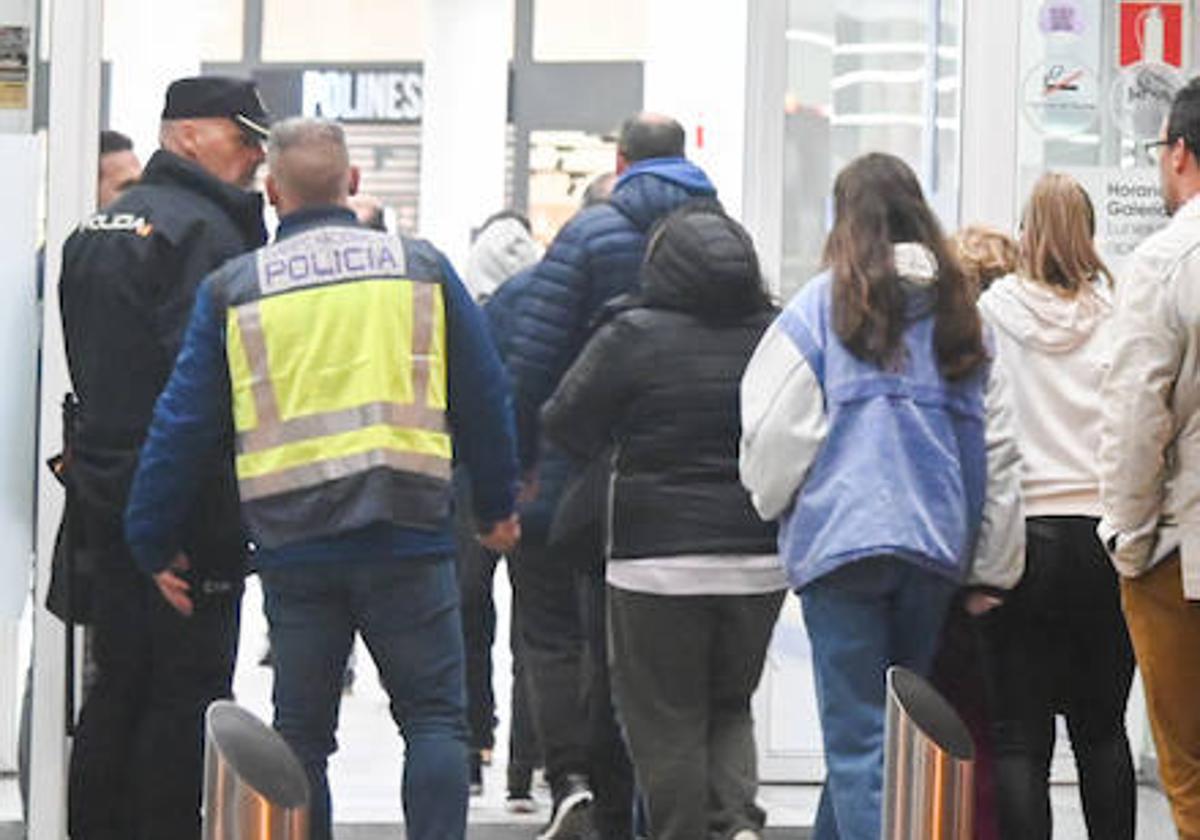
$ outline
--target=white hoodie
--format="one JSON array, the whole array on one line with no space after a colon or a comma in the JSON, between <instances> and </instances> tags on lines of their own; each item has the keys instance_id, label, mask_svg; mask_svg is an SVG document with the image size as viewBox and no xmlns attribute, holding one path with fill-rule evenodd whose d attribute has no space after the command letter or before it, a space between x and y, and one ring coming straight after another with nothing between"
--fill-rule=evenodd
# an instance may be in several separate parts
<instances>
[{"instance_id":1,"label":"white hoodie","mask_svg":"<svg viewBox=\"0 0 1200 840\"><path fill-rule=\"evenodd\" d=\"M462 279L473 297L478 301L493 294L499 286L523 269L535 263L541 258L543 249L531 235L522 222L513 217L503 216L492 221L478 232L470 250Z\"/></svg>"},{"instance_id":2,"label":"white hoodie","mask_svg":"<svg viewBox=\"0 0 1200 840\"><path fill-rule=\"evenodd\" d=\"M1023 463L1022 484L1026 517L1066 515L1100 517L1098 458L1102 418L1100 388L1110 361L1112 338L1112 303L1107 281L1094 280L1070 298L1043 284L1010 274L995 283L981 296L979 304L984 320L993 327L998 363L1005 367L1016 410L1018 438Z\"/></svg>"}]
</instances>

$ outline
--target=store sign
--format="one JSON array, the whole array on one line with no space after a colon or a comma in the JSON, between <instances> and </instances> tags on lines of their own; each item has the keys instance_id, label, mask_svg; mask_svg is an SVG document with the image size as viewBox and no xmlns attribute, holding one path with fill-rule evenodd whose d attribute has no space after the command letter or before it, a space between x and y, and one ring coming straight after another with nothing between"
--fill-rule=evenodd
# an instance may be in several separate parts
<instances>
[{"instance_id":1,"label":"store sign","mask_svg":"<svg viewBox=\"0 0 1200 840\"><path fill-rule=\"evenodd\" d=\"M1120 2L1119 66L1124 67L1145 63L1165 64L1182 69L1184 62L1184 8L1180 2Z\"/></svg>"},{"instance_id":2,"label":"store sign","mask_svg":"<svg viewBox=\"0 0 1200 840\"><path fill-rule=\"evenodd\" d=\"M389 71L361 70L312 70L304 72L302 78L302 112L304 116L321 117L348 122L420 122L423 109L423 78L420 69Z\"/></svg>"},{"instance_id":3,"label":"store sign","mask_svg":"<svg viewBox=\"0 0 1200 840\"><path fill-rule=\"evenodd\" d=\"M1114 271L1119 271L1124 260L1148 237L1164 226L1169 218L1161 195L1158 171L1152 167L1129 169L1088 167L1067 169L1067 173L1079 181L1091 197L1096 213L1096 238L1102 255Z\"/></svg>"}]
</instances>

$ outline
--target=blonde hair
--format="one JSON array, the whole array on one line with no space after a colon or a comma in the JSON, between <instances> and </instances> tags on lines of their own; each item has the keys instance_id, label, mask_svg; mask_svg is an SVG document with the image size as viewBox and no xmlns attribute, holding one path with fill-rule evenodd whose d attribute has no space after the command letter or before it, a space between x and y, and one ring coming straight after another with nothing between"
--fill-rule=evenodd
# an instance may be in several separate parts
<instances>
[{"instance_id":1,"label":"blonde hair","mask_svg":"<svg viewBox=\"0 0 1200 840\"><path fill-rule=\"evenodd\" d=\"M983 225L970 225L957 232L953 238L953 244L964 271L979 292L985 291L992 282L1017 270L1019 255L1018 245L1012 237L997 229Z\"/></svg>"},{"instance_id":2,"label":"blonde hair","mask_svg":"<svg viewBox=\"0 0 1200 840\"><path fill-rule=\"evenodd\" d=\"M1020 246L1020 273L1027 278L1052 287L1072 297L1086 283L1099 276L1104 276L1111 285L1114 279L1095 248L1095 214L1090 198L1080 184L1068 175L1048 172L1035 183L1024 212Z\"/></svg>"}]
</instances>

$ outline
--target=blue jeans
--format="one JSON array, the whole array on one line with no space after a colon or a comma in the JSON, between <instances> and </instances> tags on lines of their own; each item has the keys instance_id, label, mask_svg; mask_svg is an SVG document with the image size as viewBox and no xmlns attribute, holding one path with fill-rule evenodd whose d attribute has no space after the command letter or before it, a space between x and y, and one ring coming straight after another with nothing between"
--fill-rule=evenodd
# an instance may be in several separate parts
<instances>
[{"instance_id":1,"label":"blue jeans","mask_svg":"<svg viewBox=\"0 0 1200 840\"><path fill-rule=\"evenodd\" d=\"M390 699L392 715L407 745L402 794L408 837L412 840L460 840L464 837L468 799L463 651L454 558L448 556L425 560L405 560L268 568L261 572L274 661L274 725L304 764L312 793L311 840L328 840L331 836L331 807L326 770L328 757L338 748L335 737L344 669L356 631L364 638Z\"/></svg>"},{"instance_id":2,"label":"blue jeans","mask_svg":"<svg viewBox=\"0 0 1200 840\"><path fill-rule=\"evenodd\" d=\"M878 840L881 834L881 813L886 669L896 664L926 676L930 669L950 601L957 587L953 582L893 556L858 560L814 581L800 592L804 618L812 646L818 707L821 720L827 773L815 824L814 840Z\"/></svg>"}]
</instances>

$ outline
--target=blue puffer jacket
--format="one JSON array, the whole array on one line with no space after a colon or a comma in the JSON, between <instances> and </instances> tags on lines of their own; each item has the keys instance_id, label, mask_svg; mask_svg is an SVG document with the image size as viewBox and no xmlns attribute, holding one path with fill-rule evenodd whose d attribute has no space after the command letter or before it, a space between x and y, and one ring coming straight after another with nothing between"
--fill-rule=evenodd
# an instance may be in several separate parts
<instances>
[{"instance_id":1,"label":"blue puffer jacket","mask_svg":"<svg viewBox=\"0 0 1200 840\"><path fill-rule=\"evenodd\" d=\"M648 233L655 222L690 199L715 196L715 190L703 171L683 158L655 158L633 164L617 181L609 202L583 209L564 226L541 261L535 267L525 293L518 299L509 360L519 403L539 408L550 396L589 335L591 323L607 300L635 289Z\"/></svg>"},{"instance_id":2,"label":"blue puffer jacket","mask_svg":"<svg viewBox=\"0 0 1200 840\"><path fill-rule=\"evenodd\" d=\"M502 348L514 384L522 464L528 467L538 460L537 414L589 337L594 320L609 299L635 290L648 235L655 222L691 199L716 197L716 190L702 170L683 158L654 158L633 164L616 182L609 202L583 209L563 227L547 252L523 284L508 292L516 306ZM562 485L550 486L549 477L574 471L562 454L542 452L540 502L552 511L557 504Z\"/></svg>"},{"instance_id":3,"label":"blue puffer jacket","mask_svg":"<svg viewBox=\"0 0 1200 840\"><path fill-rule=\"evenodd\" d=\"M547 541L550 526L555 510L555 502L561 495L569 475L570 467L567 458L547 446L547 452L538 465L539 493L533 501L520 506L523 540L529 543L542 544ZM522 270L503 283L483 305L483 310L501 359L507 367L510 363L519 301L527 294L533 279L533 266ZM530 434L521 434L522 438L536 436L535 430L530 430Z\"/></svg>"}]
</instances>

